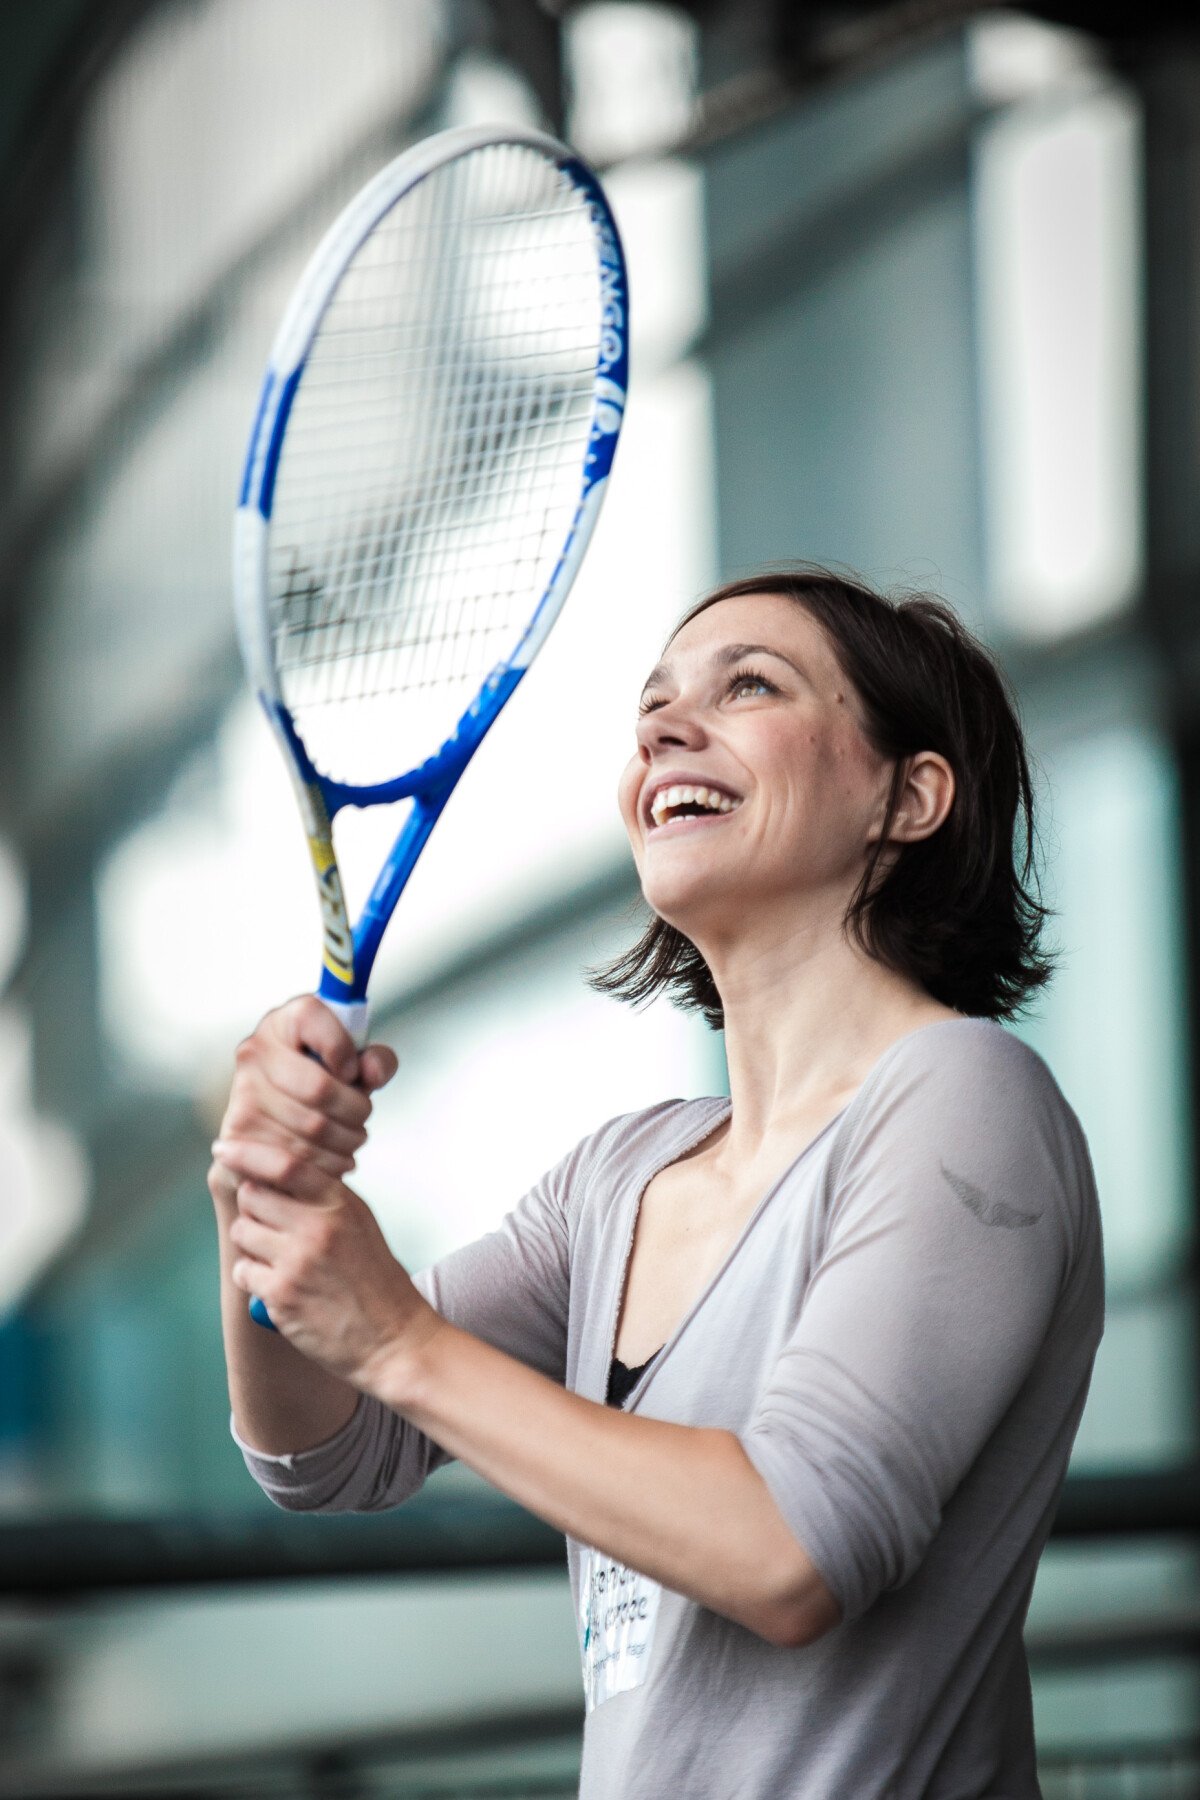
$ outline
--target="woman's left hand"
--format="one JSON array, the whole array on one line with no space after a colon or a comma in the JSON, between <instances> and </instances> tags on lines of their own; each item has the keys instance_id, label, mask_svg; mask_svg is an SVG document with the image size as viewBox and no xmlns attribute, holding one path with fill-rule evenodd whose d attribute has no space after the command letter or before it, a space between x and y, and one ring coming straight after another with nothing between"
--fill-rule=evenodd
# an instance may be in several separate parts
<instances>
[{"instance_id":1,"label":"woman's left hand","mask_svg":"<svg viewBox=\"0 0 1200 1800\"><path fill-rule=\"evenodd\" d=\"M214 1158L239 1177L237 1219L230 1225L230 1237L240 1253L231 1279L249 1295L261 1297L277 1330L307 1357L368 1392L373 1374L397 1352L413 1348L438 1327L438 1317L392 1254L368 1205L341 1181L307 1159L273 1144L224 1138L214 1145Z\"/></svg>"}]
</instances>

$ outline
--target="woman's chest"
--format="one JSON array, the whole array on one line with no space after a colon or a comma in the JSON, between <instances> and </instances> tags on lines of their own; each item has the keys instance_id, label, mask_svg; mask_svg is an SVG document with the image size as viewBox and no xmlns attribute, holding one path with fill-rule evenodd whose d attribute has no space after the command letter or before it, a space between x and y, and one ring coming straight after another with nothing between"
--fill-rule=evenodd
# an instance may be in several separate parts
<instances>
[{"instance_id":1,"label":"woman's chest","mask_svg":"<svg viewBox=\"0 0 1200 1800\"><path fill-rule=\"evenodd\" d=\"M637 1212L618 1308L615 1353L628 1367L636 1367L662 1348L694 1303L725 1264L762 1196L749 1186L733 1191L699 1167L686 1163L662 1170L647 1186Z\"/></svg>"},{"instance_id":2,"label":"woman's chest","mask_svg":"<svg viewBox=\"0 0 1200 1800\"><path fill-rule=\"evenodd\" d=\"M646 1382L652 1392L646 1406L656 1417L735 1428L758 1393L798 1320L821 1256L828 1223L823 1157L784 1177L771 1192L733 1206L700 1203L695 1187L683 1193L697 1204L680 1207L680 1194L664 1183L653 1193L650 1183L617 1197L603 1215L585 1213L572 1256L568 1342L568 1386L591 1398L603 1399L613 1354L632 1367L659 1351Z\"/></svg>"}]
</instances>

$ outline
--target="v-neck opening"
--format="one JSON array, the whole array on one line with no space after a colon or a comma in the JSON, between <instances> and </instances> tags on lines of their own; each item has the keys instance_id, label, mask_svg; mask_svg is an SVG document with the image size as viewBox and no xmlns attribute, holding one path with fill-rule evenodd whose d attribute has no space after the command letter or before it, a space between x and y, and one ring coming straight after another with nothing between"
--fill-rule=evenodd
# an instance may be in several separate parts
<instances>
[{"instance_id":1,"label":"v-neck opening","mask_svg":"<svg viewBox=\"0 0 1200 1800\"><path fill-rule=\"evenodd\" d=\"M628 1410L664 1363L677 1342L732 1265L766 1208L819 1142L863 1100L900 1047L922 1033L950 1025L981 1022L966 1014L955 1018L930 1021L899 1036L880 1053L851 1097L808 1141L762 1194L722 1261L644 1369L642 1376L626 1397L623 1409ZM643 1177L634 1202L614 1296L604 1369L605 1379L615 1357L617 1337L627 1289L629 1268L645 1193L655 1177L700 1145L731 1117L732 1101L729 1097L710 1096L718 1111L708 1115L697 1130L687 1132L661 1161L656 1161Z\"/></svg>"},{"instance_id":2,"label":"v-neck opening","mask_svg":"<svg viewBox=\"0 0 1200 1800\"><path fill-rule=\"evenodd\" d=\"M625 1411L636 1400L733 1263L747 1238L775 1195L816 1146L839 1121L862 1092L861 1086L846 1104L823 1125L767 1187L711 1276L643 1369L641 1377L624 1399ZM630 1220L613 1309L605 1368L610 1369L616 1357L616 1346L635 1238L645 1193L656 1176L703 1143L731 1114L731 1101L723 1100L719 1114L707 1121L697 1134L688 1134L666 1159L653 1166L641 1183Z\"/></svg>"},{"instance_id":3,"label":"v-neck opening","mask_svg":"<svg viewBox=\"0 0 1200 1800\"><path fill-rule=\"evenodd\" d=\"M698 1127L686 1131L677 1143L671 1145L663 1157L654 1161L642 1177L636 1193L625 1237L624 1250L619 1269L612 1303L604 1366L606 1382L607 1373L616 1357L616 1345L636 1231L644 1196L650 1184L657 1175L704 1142L729 1118L733 1105L728 1097L710 1096L707 1101L717 1109L707 1114ZM653 1359L656 1364L672 1344L675 1332L666 1337Z\"/></svg>"}]
</instances>

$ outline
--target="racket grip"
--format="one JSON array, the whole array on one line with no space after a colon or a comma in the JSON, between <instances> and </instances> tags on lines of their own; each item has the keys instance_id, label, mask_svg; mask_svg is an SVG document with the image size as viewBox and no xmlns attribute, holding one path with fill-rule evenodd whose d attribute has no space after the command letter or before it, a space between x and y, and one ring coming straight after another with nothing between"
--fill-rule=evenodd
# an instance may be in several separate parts
<instances>
[{"instance_id":1,"label":"racket grip","mask_svg":"<svg viewBox=\"0 0 1200 1800\"><path fill-rule=\"evenodd\" d=\"M369 1028L369 1004L367 1000L346 1002L320 995L322 1002L342 1024L354 1042L356 1049L362 1050L366 1042ZM255 1296L249 1300L249 1314L254 1323L267 1330L277 1331L261 1298ZM305 1053L320 1061L315 1052L306 1049Z\"/></svg>"},{"instance_id":2,"label":"racket grip","mask_svg":"<svg viewBox=\"0 0 1200 1800\"><path fill-rule=\"evenodd\" d=\"M350 1001L344 1001L319 992L317 997L343 1026L352 1040L357 1050L363 1049L367 1042L369 1027L369 1002L365 999Z\"/></svg>"}]
</instances>

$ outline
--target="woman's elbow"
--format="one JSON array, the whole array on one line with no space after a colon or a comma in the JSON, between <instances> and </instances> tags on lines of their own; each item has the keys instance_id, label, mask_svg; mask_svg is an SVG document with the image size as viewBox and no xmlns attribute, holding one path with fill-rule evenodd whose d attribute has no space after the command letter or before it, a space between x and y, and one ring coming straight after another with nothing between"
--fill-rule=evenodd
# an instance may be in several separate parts
<instances>
[{"instance_id":1,"label":"woman's elbow","mask_svg":"<svg viewBox=\"0 0 1200 1800\"><path fill-rule=\"evenodd\" d=\"M393 1496L383 1492L362 1492L349 1486L317 1493L307 1488L268 1487L259 1482L259 1487L273 1506L286 1512L329 1515L368 1514L391 1510L409 1496Z\"/></svg>"},{"instance_id":2,"label":"woman's elbow","mask_svg":"<svg viewBox=\"0 0 1200 1800\"><path fill-rule=\"evenodd\" d=\"M799 1578L773 1584L768 1591L755 1597L743 1616L742 1622L759 1637L776 1648L795 1649L809 1645L839 1624L841 1617L840 1606L822 1577L809 1563Z\"/></svg>"},{"instance_id":3,"label":"woman's elbow","mask_svg":"<svg viewBox=\"0 0 1200 1800\"><path fill-rule=\"evenodd\" d=\"M273 1508L288 1513L303 1513L318 1510L310 1493L305 1489L265 1483L261 1480L255 1478L255 1484L260 1492Z\"/></svg>"}]
</instances>

